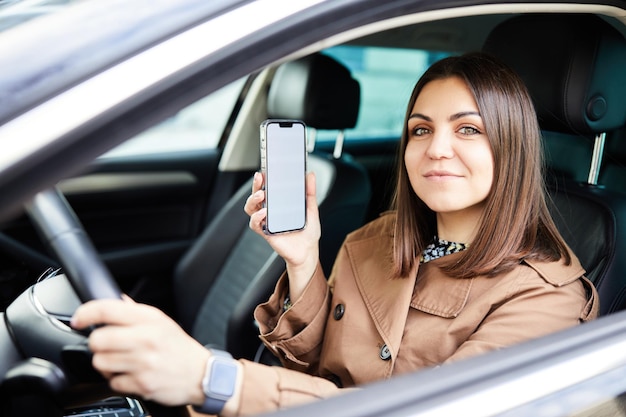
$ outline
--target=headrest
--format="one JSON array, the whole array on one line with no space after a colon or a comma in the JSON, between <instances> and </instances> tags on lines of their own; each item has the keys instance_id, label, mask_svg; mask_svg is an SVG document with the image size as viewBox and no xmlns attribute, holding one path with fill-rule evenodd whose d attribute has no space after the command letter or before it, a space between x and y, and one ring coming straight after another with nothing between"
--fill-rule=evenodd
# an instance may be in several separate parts
<instances>
[{"instance_id":1,"label":"headrest","mask_svg":"<svg viewBox=\"0 0 626 417\"><path fill-rule=\"evenodd\" d=\"M614 27L597 16L584 14L559 15L553 14L530 14L512 18L502 23L491 32L482 50L496 56L514 69L524 80L534 101L542 129L566 133L593 134L610 131L626 124L626 40Z\"/></svg>"},{"instance_id":2,"label":"headrest","mask_svg":"<svg viewBox=\"0 0 626 417\"><path fill-rule=\"evenodd\" d=\"M268 114L270 118L298 119L304 121L308 126L318 129L325 129L340 130L352 128L356 125L359 110L360 96L360 87L358 82L352 78L348 69L331 57L321 54L314 54L301 59L283 64L277 69L268 94Z\"/></svg>"}]
</instances>

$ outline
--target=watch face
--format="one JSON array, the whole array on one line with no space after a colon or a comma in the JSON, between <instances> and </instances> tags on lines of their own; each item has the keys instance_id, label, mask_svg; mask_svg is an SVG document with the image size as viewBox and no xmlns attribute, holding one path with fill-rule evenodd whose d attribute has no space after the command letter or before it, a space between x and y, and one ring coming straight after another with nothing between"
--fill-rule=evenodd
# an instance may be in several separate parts
<instances>
[{"instance_id":1,"label":"watch face","mask_svg":"<svg viewBox=\"0 0 626 417\"><path fill-rule=\"evenodd\" d=\"M209 391L204 394L211 397L223 397L226 399L230 398L234 393L237 374L237 366L230 362L215 360L211 368L211 375L208 382Z\"/></svg>"}]
</instances>

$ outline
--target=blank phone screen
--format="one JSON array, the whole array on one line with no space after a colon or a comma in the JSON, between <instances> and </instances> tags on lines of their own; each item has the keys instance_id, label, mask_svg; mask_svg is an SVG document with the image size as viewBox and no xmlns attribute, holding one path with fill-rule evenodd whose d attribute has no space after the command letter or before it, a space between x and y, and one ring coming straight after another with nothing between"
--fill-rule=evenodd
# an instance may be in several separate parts
<instances>
[{"instance_id":1,"label":"blank phone screen","mask_svg":"<svg viewBox=\"0 0 626 417\"><path fill-rule=\"evenodd\" d=\"M292 122L272 122L267 125L266 136L266 175L265 180L267 213L266 228L269 233L278 233L303 229L306 224L306 191L305 186L306 164L306 149L305 128L302 123Z\"/></svg>"}]
</instances>

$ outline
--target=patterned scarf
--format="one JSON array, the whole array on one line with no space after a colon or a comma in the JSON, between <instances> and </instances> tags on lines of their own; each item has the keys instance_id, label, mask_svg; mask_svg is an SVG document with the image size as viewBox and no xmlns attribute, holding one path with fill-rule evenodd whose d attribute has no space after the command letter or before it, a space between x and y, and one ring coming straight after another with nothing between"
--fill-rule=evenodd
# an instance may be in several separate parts
<instances>
[{"instance_id":1,"label":"patterned scarf","mask_svg":"<svg viewBox=\"0 0 626 417\"><path fill-rule=\"evenodd\" d=\"M420 264L428 262L450 254L462 251L466 249L470 245L462 243L450 242L439 238L435 236L432 243L427 246L422 253L420 259Z\"/></svg>"}]
</instances>

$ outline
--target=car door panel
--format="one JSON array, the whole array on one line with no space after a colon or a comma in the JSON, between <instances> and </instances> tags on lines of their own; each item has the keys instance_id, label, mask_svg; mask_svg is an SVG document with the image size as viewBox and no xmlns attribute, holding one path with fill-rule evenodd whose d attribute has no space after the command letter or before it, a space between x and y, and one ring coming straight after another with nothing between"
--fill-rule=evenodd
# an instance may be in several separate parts
<instances>
[{"instance_id":1,"label":"car door panel","mask_svg":"<svg viewBox=\"0 0 626 417\"><path fill-rule=\"evenodd\" d=\"M206 223L206 213L215 181L220 153L217 149L117 158L103 158L94 162L86 173L60 182L58 186L66 197L105 262L124 291L144 301L152 302L164 308L169 290L169 281L177 261ZM2 254L14 258L39 257L38 267L43 267L46 259L52 259L40 242L28 219L23 215L3 226ZM43 271L30 271L31 276ZM34 265L31 260L27 265Z\"/></svg>"}]
</instances>

